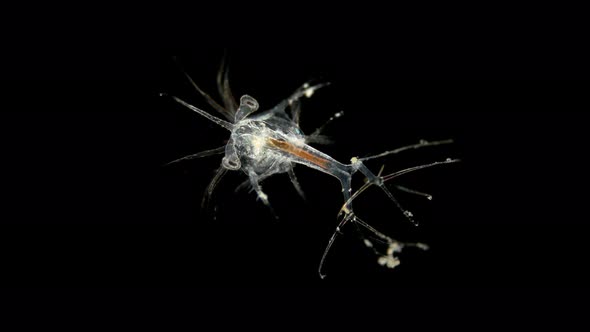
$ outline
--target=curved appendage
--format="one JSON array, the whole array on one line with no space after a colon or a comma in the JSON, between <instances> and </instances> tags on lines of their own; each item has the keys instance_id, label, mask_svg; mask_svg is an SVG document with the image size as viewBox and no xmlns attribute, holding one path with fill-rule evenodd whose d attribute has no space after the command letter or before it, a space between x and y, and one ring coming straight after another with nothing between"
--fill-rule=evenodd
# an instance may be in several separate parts
<instances>
[{"instance_id":1,"label":"curved appendage","mask_svg":"<svg viewBox=\"0 0 590 332\"><path fill-rule=\"evenodd\" d=\"M238 106L237 102L232 93L229 83L229 68L227 58L227 54L224 54L217 77L217 82L218 92L222 99L224 105L229 114L228 119L232 120L233 116L230 114L235 114L237 110Z\"/></svg>"},{"instance_id":2,"label":"curved appendage","mask_svg":"<svg viewBox=\"0 0 590 332\"><path fill-rule=\"evenodd\" d=\"M209 204L211 196L213 192L217 185L228 170L222 166L220 166L215 175L208 186L202 200L201 205L202 209L208 209Z\"/></svg>"},{"instance_id":3,"label":"curved appendage","mask_svg":"<svg viewBox=\"0 0 590 332\"><path fill-rule=\"evenodd\" d=\"M180 70L190 83L201 96L204 97L208 104L221 114L227 119L231 121L233 120L233 112L223 107L218 103L208 94L199 87L194 81L191 77L184 69L178 60L175 57L174 59ZM223 68L223 63L222 66Z\"/></svg>"}]
</instances>

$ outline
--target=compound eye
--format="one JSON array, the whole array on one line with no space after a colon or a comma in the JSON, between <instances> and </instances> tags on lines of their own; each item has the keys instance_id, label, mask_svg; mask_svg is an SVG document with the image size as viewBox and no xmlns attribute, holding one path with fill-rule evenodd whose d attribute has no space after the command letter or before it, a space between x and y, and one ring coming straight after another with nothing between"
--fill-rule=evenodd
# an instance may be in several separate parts
<instances>
[{"instance_id":1,"label":"compound eye","mask_svg":"<svg viewBox=\"0 0 590 332\"><path fill-rule=\"evenodd\" d=\"M240 160L236 157L227 157L227 156L222 159L222 166L227 169L232 170L236 170L240 169L241 165Z\"/></svg>"},{"instance_id":2,"label":"compound eye","mask_svg":"<svg viewBox=\"0 0 590 332\"><path fill-rule=\"evenodd\" d=\"M253 97L246 95L245 95L240 98L240 103L241 105L245 105L252 109L254 111L258 109L259 108L259 104L258 103Z\"/></svg>"},{"instance_id":3,"label":"compound eye","mask_svg":"<svg viewBox=\"0 0 590 332\"><path fill-rule=\"evenodd\" d=\"M258 102L252 97L247 95L243 95L240 99L240 105L236 113L235 118L235 122L239 122L245 118L250 114L258 110L259 106Z\"/></svg>"}]
</instances>

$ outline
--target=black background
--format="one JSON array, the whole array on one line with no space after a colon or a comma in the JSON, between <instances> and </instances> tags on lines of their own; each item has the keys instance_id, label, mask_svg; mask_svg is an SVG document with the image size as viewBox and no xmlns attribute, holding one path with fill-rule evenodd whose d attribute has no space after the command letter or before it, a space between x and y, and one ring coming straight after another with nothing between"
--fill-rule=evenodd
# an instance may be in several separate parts
<instances>
[{"instance_id":1,"label":"black background","mask_svg":"<svg viewBox=\"0 0 590 332\"><path fill-rule=\"evenodd\" d=\"M582 287L587 286L587 224L585 215L586 125L582 112L588 109L588 82L565 80L587 78L587 69L577 60L580 55L563 44L551 47L515 37L502 43L482 43L479 35L466 35L465 41L419 39L416 34L389 35L381 30L370 38L340 34L337 40L325 34L305 43L303 36L295 43L268 38L253 38L250 43L206 43L188 39L184 48L150 44L130 47L122 36L114 44L71 41L58 44L46 40L4 56L2 88L3 214L1 228L2 287L336 287ZM229 53L232 84L237 95L251 94L266 108L274 105L308 79L328 80L333 84L304 103L301 128L308 134L338 110L346 115L326 129L336 144L319 148L341 161L425 140L454 138L457 144L410 152L383 160L387 171L450 157L461 158L463 163L426 170L400 179L400 184L434 194L433 202L402 193L396 194L421 222L419 228L409 225L395 208L375 190L355 206L356 212L376 227L403 241L422 241L432 246L428 253L409 249L402 254L402 264L394 270L381 269L349 226L333 248L326 264L327 279L320 280L316 269L326 242L336 225L341 198L337 180L298 165L296 169L309 201L303 202L292 189L287 177L280 175L265 181L265 189L281 220L275 221L251 193L232 191L245 177L234 173L222 181L215 195L216 219L200 210L201 196L220 161L216 156L168 168L162 165L180 156L223 145L228 132L158 94L164 91L210 111L203 99L192 90L171 58L176 55L189 74L207 91L215 91L214 78L225 47ZM378 162L369 165L375 172L382 164Z\"/></svg>"}]
</instances>

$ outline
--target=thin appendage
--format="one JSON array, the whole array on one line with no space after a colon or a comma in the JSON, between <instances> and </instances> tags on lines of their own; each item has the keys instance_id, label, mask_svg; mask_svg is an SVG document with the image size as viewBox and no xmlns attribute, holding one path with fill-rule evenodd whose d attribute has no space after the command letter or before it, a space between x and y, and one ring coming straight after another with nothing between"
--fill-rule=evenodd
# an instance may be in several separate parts
<instances>
[{"instance_id":1,"label":"thin appendage","mask_svg":"<svg viewBox=\"0 0 590 332\"><path fill-rule=\"evenodd\" d=\"M333 144L334 140L331 138L327 136L323 135L317 135L313 136L306 136L305 139L305 143L310 144L320 144L324 145Z\"/></svg>"},{"instance_id":2,"label":"thin appendage","mask_svg":"<svg viewBox=\"0 0 590 332\"><path fill-rule=\"evenodd\" d=\"M342 219L336 228L329 241L322 255L318 269L318 273L319 273L321 279L324 279L326 276L322 271L328 254L337 236L341 233L340 230L344 225L352 219L354 218L354 214L353 213L349 213Z\"/></svg>"},{"instance_id":3,"label":"thin appendage","mask_svg":"<svg viewBox=\"0 0 590 332\"><path fill-rule=\"evenodd\" d=\"M408 173L419 170L436 166L460 162L460 159L451 159L449 158L444 161L435 162L428 164L413 167L398 171L388 175L383 176L382 178L384 182Z\"/></svg>"},{"instance_id":4,"label":"thin appendage","mask_svg":"<svg viewBox=\"0 0 590 332\"><path fill-rule=\"evenodd\" d=\"M295 124L299 125L301 109L299 99L304 96L310 98L314 94L316 90L329 85L331 83L324 83L311 86L309 83L305 83L305 84L295 91L287 100L291 110L292 119Z\"/></svg>"},{"instance_id":5,"label":"thin appendage","mask_svg":"<svg viewBox=\"0 0 590 332\"><path fill-rule=\"evenodd\" d=\"M404 151L408 150L434 146L445 144L450 144L454 142L451 138L447 140L444 140L429 142L425 140L421 140L419 143L402 147L389 151L384 152L376 155L360 158L357 159L364 161L383 157L389 155L398 153Z\"/></svg>"},{"instance_id":6,"label":"thin appendage","mask_svg":"<svg viewBox=\"0 0 590 332\"><path fill-rule=\"evenodd\" d=\"M232 132L234 125L231 123L216 117L194 106L187 103L181 99L175 96L171 96L175 101L188 108L202 116L219 125Z\"/></svg>"},{"instance_id":7,"label":"thin appendage","mask_svg":"<svg viewBox=\"0 0 590 332\"><path fill-rule=\"evenodd\" d=\"M225 107L231 114L235 114L238 107L237 102L232 93L229 83L229 68L227 58L227 53L225 53L223 57L217 77L217 83L218 91L221 97Z\"/></svg>"},{"instance_id":8,"label":"thin appendage","mask_svg":"<svg viewBox=\"0 0 590 332\"><path fill-rule=\"evenodd\" d=\"M224 146L200 152L198 153L186 156L183 157L172 161L164 165L170 165L175 163L182 162L198 158L200 158L217 154L223 154L225 151L225 146Z\"/></svg>"},{"instance_id":9,"label":"thin appendage","mask_svg":"<svg viewBox=\"0 0 590 332\"><path fill-rule=\"evenodd\" d=\"M222 178L226 173L227 169L221 166L217 171L215 175L208 186L202 200L201 207L206 210L208 207L210 200L212 194L217 185Z\"/></svg>"},{"instance_id":10,"label":"thin appendage","mask_svg":"<svg viewBox=\"0 0 590 332\"><path fill-rule=\"evenodd\" d=\"M220 105L208 94L201 89L188 74L178 60L174 58L175 61L178 66L183 74L198 93L206 99L207 103L211 106L217 111L229 120L233 120L233 114L229 111Z\"/></svg>"},{"instance_id":11,"label":"thin appendage","mask_svg":"<svg viewBox=\"0 0 590 332\"><path fill-rule=\"evenodd\" d=\"M432 200L432 195L408 188L400 185L395 185L396 189L412 194L424 197L429 200Z\"/></svg>"},{"instance_id":12,"label":"thin appendage","mask_svg":"<svg viewBox=\"0 0 590 332\"><path fill-rule=\"evenodd\" d=\"M298 99L294 99L294 100L289 99L288 103L289 103L290 110L291 112L292 120L298 127L300 122L301 108L301 103Z\"/></svg>"},{"instance_id":13,"label":"thin appendage","mask_svg":"<svg viewBox=\"0 0 590 332\"><path fill-rule=\"evenodd\" d=\"M341 233L341 229L344 225L355 217L352 210L352 205L346 205L342 208L345 214L333 233L322 255L318 269L318 273L323 280L327 276L322 273L323 267L327 256L337 236L337 235ZM351 194L351 182L352 178L351 174L344 172L335 172L334 175L340 180L342 188L342 192L344 197L344 201L347 202L350 200Z\"/></svg>"},{"instance_id":14,"label":"thin appendage","mask_svg":"<svg viewBox=\"0 0 590 332\"><path fill-rule=\"evenodd\" d=\"M248 179L244 181L235 188L234 192L236 192L236 193L251 186L250 180L248 177Z\"/></svg>"},{"instance_id":15,"label":"thin appendage","mask_svg":"<svg viewBox=\"0 0 590 332\"><path fill-rule=\"evenodd\" d=\"M334 120L339 118L343 116L344 112L342 111L336 113L327 120L323 125L319 127L311 134L306 138L308 139L312 139L317 136L320 136L322 131L324 130L326 126L333 122Z\"/></svg>"},{"instance_id":16,"label":"thin appendage","mask_svg":"<svg viewBox=\"0 0 590 332\"><path fill-rule=\"evenodd\" d=\"M380 232L370 225L358 217L356 215L353 220L359 225L363 227L368 230L381 241L386 242L384 243L389 243L393 241L393 239L392 239L386 235Z\"/></svg>"},{"instance_id":17,"label":"thin appendage","mask_svg":"<svg viewBox=\"0 0 590 332\"><path fill-rule=\"evenodd\" d=\"M254 171L250 171L249 174L250 181L253 188L257 194L258 198L263 202L263 204L267 206L275 219L278 219L278 217L274 211L274 210L270 204L268 198L268 194L264 193L259 183L260 181L259 177Z\"/></svg>"},{"instance_id":18,"label":"thin appendage","mask_svg":"<svg viewBox=\"0 0 590 332\"><path fill-rule=\"evenodd\" d=\"M290 167L288 170L288 174L291 181L298 194L305 200L306 198L305 194L302 189L295 174L293 167Z\"/></svg>"}]
</instances>

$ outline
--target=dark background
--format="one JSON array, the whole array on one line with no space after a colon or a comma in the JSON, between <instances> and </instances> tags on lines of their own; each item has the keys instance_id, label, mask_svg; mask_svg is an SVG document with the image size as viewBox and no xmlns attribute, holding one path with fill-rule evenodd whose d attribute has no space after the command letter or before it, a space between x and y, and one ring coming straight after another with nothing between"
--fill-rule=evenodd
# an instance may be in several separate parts
<instances>
[{"instance_id":1,"label":"dark background","mask_svg":"<svg viewBox=\"0 0 590 332\"><path fill-rule=\"evenodd\" d=\"M2 99L3 212L0 228L3 287L247 287L251 286L286 287L582 287L587 286L587 238L585 157L587 124L582 113L588 109L588 82L567 80L587 78L586 68L570 58L513 43L504 48L449 44L380 43L373 40L277 45L259 39L256 47L233 44L227 47L234 92L255 96L264 108L271 107L308 79L332 81L332 85L303 104L302 129L309 134L335 112L343 110L345 115L325 130L336 143L319 148L344 163L354 156L368 155L419 141L453 138L457 144L414 151L368 164L376 172L384 163L386 172L454 156L464 162L422 171L399 179L400 184L435 195L432 202L404 193L395 194L421 223L414 227L375 189L355 205L355 211L372 225L399 240L429 243L431 251L406 250L401 256L402 264L394 270L382 269L349 226L332 249L326 265L327 279L320 280L316 270L323 250L337 223L336 214L342 202L337 180L299 165L296 170L309 200L301 201L284 175L273 176L263 184L281 220L275 221L252 193L232 191L246 177L231 173L219 186L213 198L217 218L200 210L201 195L221 160L216 156L168 168L162 165L178 157L222 145L228 132L158 94L166 91L202 108L212 111L190 87L171 58L175 55L201 87L214 93L216 70L224 52L222 47L101 47L31 47L21 54L7 55L3 62Z\"/></svg>"}]
</instances>

